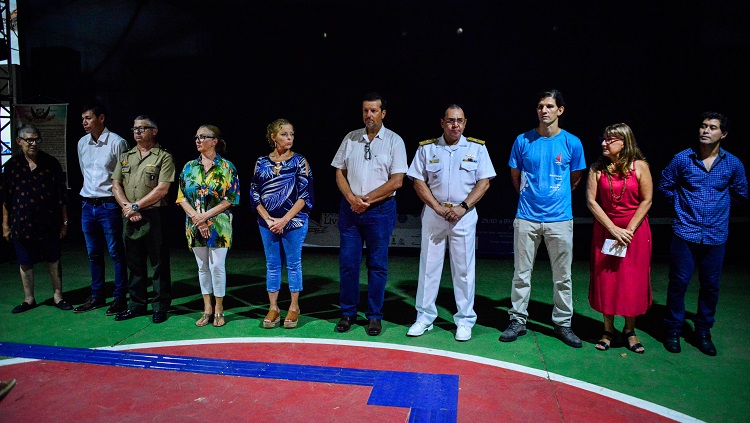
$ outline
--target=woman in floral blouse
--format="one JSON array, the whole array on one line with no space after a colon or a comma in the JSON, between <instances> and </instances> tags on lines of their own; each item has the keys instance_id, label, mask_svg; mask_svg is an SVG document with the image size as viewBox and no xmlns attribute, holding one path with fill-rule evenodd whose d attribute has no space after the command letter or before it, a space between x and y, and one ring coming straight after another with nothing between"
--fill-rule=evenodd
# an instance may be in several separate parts
<instances>
[{"instance_id":1,"label":"woman in floral blouse","mask_svg":"<svg viewBox=\"0 0 750 423\"><path fill-rule=\"evenodd\" d=\"M225 258L232 241L232 216L230 208L239 204L240 194L239 182L235 166L218 153L225 151L226 143L222 138L219 128L212 125L201 125L194 136L199 157L186 163L179 177L178 197L176 201L186 213L186 235L189 247L194 252L198 266L199 280L204 303L204 311L195 326L205 326L213 319L213 326L220 327L225 325L223 302L226 286ZM211 298L215 298L215 306Z\"/></svg>"},{"instance_id":2,"label":"woman in floral blouse","mask_svg":"<svg viewBox=\"0 0 750 423\"><path fill-rule=\"evenodd\" d=\"M267 270L267 288L270 304L269 311L263 322L264 328L274 328L280 321L280 310L277 303L281 280L282 262L286 263L291 302L284 323L285 328L296 328L300 310L298 302L299 293L302 289L302 264L301 260L302 246L308 230L308 215L314 204L312 172L306 158L291 150L294 140L294 129L292 124L284 119L278 119L267 126L267 140L272 150L270 154L262 156L257 160L250 188L251 203L257 212L257 218L266 256Z\"/></svg>"}]
</instances>

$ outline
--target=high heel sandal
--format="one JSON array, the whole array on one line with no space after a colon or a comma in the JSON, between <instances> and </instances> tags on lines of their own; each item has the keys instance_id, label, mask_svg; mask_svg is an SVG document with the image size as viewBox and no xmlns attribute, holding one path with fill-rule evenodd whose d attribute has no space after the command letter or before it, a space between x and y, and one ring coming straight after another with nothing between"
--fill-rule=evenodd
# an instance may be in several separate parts
<instances>
[{"instance_id":1,"label":"high heel sandal","mask_svg":"<svg viewBox=\"0 0 750 423\"><path fill-rule=\"evenodd\" d=\"M214 324L213 322L214 327L221 327L225 325L226 324L225 320L225 316L224 313L216 313L214 316Z\"/></svg>"},{"instance_id":2,"label":"high heel sandal","mask_svg":"<svg viewBox=\"0 0 750 423\"><path fill-rule=\"evenodd\" d=\"M299 316L299 312L297 311L289 310L287 315L284 321L284 327L287 328L295 328L297 325Z\"/></svg>"},{"instance_id":3,"label":"high heel sandal","mask_svg":"<svg viewBox=\"0 0 750 423\"><path fill-rule=\"evenodd\" d=\"M601 340L595 344L595 348L598 350L603 351L610 349L612 343L614 338L614 334L612 332L608 331L604 331L602 335L602 339L602 340ZM605 342L603 338L608 337L609 337L609 343Z\"/></svg>"},{"instance_id":4,"label":"high heel sandal","mask_svg":"<svg viewBox=\"0 0 750 423\"><path fill-rule=\"evenodd\" d=\"M274 310L270 310L265 318L263 322L263 327L267 329L274 328L280 321L280 315L279 311Z\"/></svg>"},{"instance_id":5,"label":"high heel sandal","mask_svg":"<svg viewBox=\"0 0 750 423\"><path fill-rule=\"evenodd\" d=\"M204 312L203 314L202 312L202 317L195 322L195 326L201 327L206 326L211 321L212 315L213 314Z\"/></svg>"},{"instance_id":6,"label":"high heel sandal","mask_svg":"<svg viewBox=\"0 0 750 423\"><path fill-rule=\"evenodd\" d=\"M633 345L630 345L629 340L629 338L637 336L636 335L635 330L627 333L623 330L623 335L626 339L626 343L628 344L628 349L638 354L644 354L645 350L644 346L640 343L637 343Z\"/></svg>"}]
</instances>

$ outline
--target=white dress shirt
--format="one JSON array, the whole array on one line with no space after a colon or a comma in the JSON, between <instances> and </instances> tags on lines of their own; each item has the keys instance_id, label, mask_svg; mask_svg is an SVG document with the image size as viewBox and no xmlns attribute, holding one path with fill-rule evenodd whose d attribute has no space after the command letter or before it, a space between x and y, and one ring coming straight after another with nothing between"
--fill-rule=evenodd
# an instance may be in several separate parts
<instances>
[{"instance_id":1,"label":"white dress shirt","mask_svg":"<svg viewBox=\"0 0 750 423\"><path fill-rule=\"evenodd\" d=\"M79 195L88 198L113 197L111 177L119 158L120 154L129 150L129 146L126 140L105 128L97 141L89 134L83 136L78 143L78 155L79 163L83 176L83 185Z\"/></svg>"}]
</instances>

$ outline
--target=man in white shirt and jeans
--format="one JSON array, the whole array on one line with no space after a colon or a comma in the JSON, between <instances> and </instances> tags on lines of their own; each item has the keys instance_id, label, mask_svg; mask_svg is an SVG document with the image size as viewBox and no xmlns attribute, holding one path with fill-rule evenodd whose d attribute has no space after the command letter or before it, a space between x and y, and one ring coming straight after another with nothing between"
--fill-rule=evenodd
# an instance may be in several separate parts
<instances>
[{"instance_id":1,"label":"man in white shirt and jeans","mask_svg":"<svg viewBox=\"0 0 750 423\"><path fill-rule=\"evenodd\" d=\"M127 310L127 268L123 240L123 224L120 206L113 195L111 177L121 153L126 152L129 148L127 141L105 127L106 109L102 104L92 103L84 106L82 110L82 124L86 134L79 140L77 149L80 167L83 175L83 185L80 192L82 203L82 228L88 253L91 275L91 294L82 305L75 308L74 312L81 313L101 307L106 304L106 296L104 292L105 272L105 261L104 250L108 252L113 261L115 277L114 300L106 312L106 316L113 316L120 312Z\"/></svg>"},{"instance_id":2,"label":"man in white shirt and jeans","mask_svg":"<svg viewBox=\"0 0 750 423\"><path fill-rule=\"evenodd\" d=\"M362 114L365 127L348 133L343 140L331 164L336 168L336 183L342 195L338 224L340 235L340 301L342 317L334 329L338 332L346 332L355 323L360 296L359 283L359 271L362 259L363 243L367 245L368 291L368 307L366 314L368 321L367 333L371 336L379 335L381 331L382 309L388 273L388 248L397 217L395 191L402 186L403 178L408 168L404 141L399 135L383 126L383 120L386 114L386 101L379 93L367 93L362 101Z\"/></svg>"}]
</instances>

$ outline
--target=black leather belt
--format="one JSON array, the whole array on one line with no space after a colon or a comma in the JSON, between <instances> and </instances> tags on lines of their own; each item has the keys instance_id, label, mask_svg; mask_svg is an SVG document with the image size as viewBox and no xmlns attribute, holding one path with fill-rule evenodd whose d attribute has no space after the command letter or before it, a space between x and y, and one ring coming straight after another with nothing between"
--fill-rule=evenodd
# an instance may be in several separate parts
<instances>
[{"instance_id":1,"label":"black leather belt","mask_svg":"<svg viewBox=\"0 0 750 423\"><path fill-rule=\"evenodd\" d=\"M382 205L387 202L395 199L395 196L391 196L379 201L374 203L371 203L369 207L367 208L371 209Z\"/></svg>"},{"instance_id":2,"label":"black leather belt","mask_svg":"<svg viewBox=\"0 0 750 423\"><path fill-rule=\"evenodd\" d=\"M105 203L117 203L117 201L114 196L110 197L98 197L92 198L82 197L82 201L88 204L94 205L97 206L101 205Z\"/></svg>"}]
</instances>

